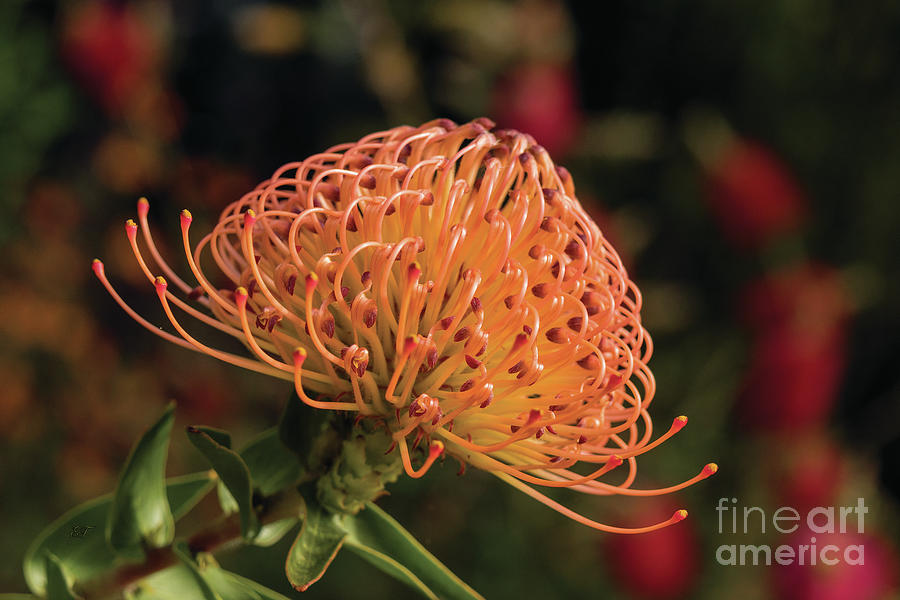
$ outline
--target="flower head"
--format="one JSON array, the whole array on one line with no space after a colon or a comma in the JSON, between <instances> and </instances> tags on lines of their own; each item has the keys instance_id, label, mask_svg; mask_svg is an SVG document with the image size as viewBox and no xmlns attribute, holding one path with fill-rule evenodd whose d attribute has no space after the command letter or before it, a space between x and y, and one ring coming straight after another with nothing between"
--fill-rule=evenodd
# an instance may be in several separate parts
<instances>
[{"instance_id":1,"label":"flower head","mask_svg":"<svg viewBox=\"0 0 900 600\"><path fill-rule=\"evenodd\" d=\"M643 531L681 520L687 513L681 510L662 523L634 530L603 525L564 507L532 487L564 487L591 494L654 495L680 489L716 471L711 464L687 482L659 490L633 490L637 456L659 445L685 425L681 416L655 441L648 409L656 386L646 364L653 346L639 319L641 297L616 253L577 201L571 176L528 136L514 131L496 131L486 118L462 125L441 119L416 127L396 127L283 166L268 180L225 209L213 230L191 246L191 213L181 213L184 250L198 287L185 283L163 262L148 231L146 200L137 206L144 242L165 278L153 272L138 245L136 222L125 227L140 266L154 284L164 311L178 335L162 332L128 308L108 282L98 260L94 270L123 308L149 329L181 345L243 367L293 381L300 399L315 408L355 412L387 426L409 476L420 478L443 453L488 471L573 519L604 531ZM210 348L186 330L177 311L234 336L246 345L253 359ZM220 290L201 265L214 265L231 284ZM617 484L600 478L625 462ZM424 461L413 450L424 440ZM183 294L169 290L170 280Z\"/></svg>"}]
</instances>

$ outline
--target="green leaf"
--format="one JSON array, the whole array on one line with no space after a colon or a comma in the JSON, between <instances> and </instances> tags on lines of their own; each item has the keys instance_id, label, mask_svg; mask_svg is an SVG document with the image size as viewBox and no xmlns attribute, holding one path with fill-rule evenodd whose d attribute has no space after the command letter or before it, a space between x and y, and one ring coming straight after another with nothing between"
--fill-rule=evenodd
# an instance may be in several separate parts
<instances>
[{"instance_id":1,"label":"green leaf","mask_svg":"<svg viewBox=\"0 0 900 600\"><path fill-rule=\"evenodd\" d=\"M34 594L43 595L47 587L45 567L45 551L51 551L77 581L85 581L108 569L116 563L116 556L105 540L102 526L108 517L112 496L108 494L81 505L69 511L41 532L33 542L26 553L23 566L25 578L29 588ZM169 479L166 483L168 501L176 520L180 518L198 503L210 490L214 481L210 472L202 472Z\"/></svg>"},{"instance_id":2,"label":"green leaf","mask_svg":"<svg viewBox=\"0 0 900 600\"><path fill-rule=\"evenodd\" d=\"M228 515L235 513L239 511L239 505L229 491L223 482L220 479L217 484L216 489L220 507L225 514Z\"/></svg>"},{"instance_id":3,"label":"green leaf","mask_svg":"<svg viewBox=\"0 0 900 600\"><path fill-rule=\"evenodd\" d=\"M172 549L175 554L188 569L194 578L196 586L198 587L204 600L222 600L222 598L214 591L201 572L199 567L195 561L188 545L184 540L178 540L173 544Z\"/></svg>"},{"instance_id":4,"label":"green leaf","mask_svg":"<svg viewBox=\"0 0 900 600\"><path fill-rule=\"evenodd\" d=\"M145 433L133 448L119 479L106 527L106 534L110 544L117 552L132 556L140 556L142 541L153 547L159 547L170 543L174 536L174 519L166 496L165 469L169 439L174 418L174 403L170 403L159 421Z\"/></svg>"},{"instance_id":5,"label":"green leaf","mask_svg":"<svg viewBox=\"0 0 900 600\"><path fill-rule=\"evenodd\" d=\"M454 574L425 548L395 520L376 505L370 502L365 509L355 515L343 517L342 524L348 534L347 543L350 548L359 551L361 555L377 566L378 562L365 555L374 551L393 559L408 569L438 597L446 600L481 599L482 597ZM397 576L392 571L384 570L390 574Z\"/></svg>"},{"instance_id":6,"label":"green leaf","mask_svg":"<svg viewBox=\"0 0 900 600\"><path fill-rule=\"evenodd\" d=\"M305 404L296 396L292 396L286 402L278 427L278 436L284 446L298 456L304 468L308 471L306 479L312 480L324 473L333 461L340 453L349 425L333 415L329 411L317 410Z\"/></svg>"},{"instance_id":7,"label":"green leaf","mask_svg":"<svg viewBox=\"0 0 900 600\"><path fill-rule=\"evenodd\" d=\"M432 600L439 599L414 573L394 559L371 547L361 543L349 535L345 542L346 547L380 570L416 590L423 596Z\"/></svg>"},{"instance_id":8,"label":"green leaf","mask_svg":"<svg viewBox=\"0 0 900 600\"><path fill-rule=\"evenodd\" d=\"M252 539L258 534L260 527L259 521L253 507L252 486L249 468L239 454L219 443L203 430L195 427L188 427L188 436L195 447L199 449L210 462L233 499L237 502L240 518L242 535L248 540Z\"/></svg>"},{"instance_id":9,"label":"green leaf","mask_svg":"<svg viewBox=\"0 0 900 600\"><path fill-rule=\"evenodd\" d=\"M196 577L190 566L182 564L159 572L140 581L131 595L132 600L206 600L207 596L198 588ZM250 580L222 569L209 558L209 564L197 566L197 572L217 599L224 600L290 600L279 593Z\"/></svg>"},{"instance_id":10,"label":"green leaf","mask_svg":"<svg viewBox=\"0 0 900 600\"><path fill-rule=\"evenodd\" d=\"M41 600L38 596L30 595L32 594L16 593L0 593L0 600Z\"/></svg>"},{"instance_id":11,"label":"green leaf","mask_svg":"<svg viewBox=\"0 0 900 600\"><path fill-rule=\"evenodd\" d=\"M204 426L194 426L191 428L198 430L207 435L220 445L224 446L226 448L230 449L232 446L231 436L229 432L220 429Z\"/></svg>"},{"instance_id":12,"label":"green leaf","mask_svg":"<svg viewBox=\"0 0 900 600\"><path fill-rule=\"evenodd\" d=\"M125 596L130 600L204 600L203 591L199 588L196 577L188 565L180 564L158 572L137 582Z\"/></svg>"},{"instance_id":13,"label":"green leaf","mask_svg":"<svg viewBox=\"0 0 900 600\"><path fill-rule=\"evenodd\" d=\"M303 468L298 457L283 445L278 436L277 429L273 428L262 433L249 442L239 453L249 469L254 492L263 497L268 497L299 483L303 474ZM239 511L239 505L221 481L217 490L222 511L229 514ZM285 524L276 527L264 526L270 536L276 531L281 530L281 535L286 532ZM268 545L275 542L260 542L258 538L254 538L254 545ZM294 524L299 520L299 514L297 519L292 519Z\"/></svg>"},{"instance_id":14,"label":"green leaf","mask_svg":"<svg viewBox=\"0 0 900 600\"><path fill-rule=\"evenodd\" d=\"M269 523L262 526L258 535L252 542L254 546L267 547L276 544L279 540L299 523L300 517L290 517Z\"/></svg>"},{"instance_id":15,"label":"green leaf","mask_svg":"<svg viewBox=\"0 0 900 600\"><path fill-rule=\"evenodd\" d=\"M254 487L262 496L269 496L299 482L303 474L303 467L296 454L286 447L280 439L278 430L274 428L264 432L249 442L240 452L251 473Z\"/></svg>"},{"instance_id":16,"label":"green leaf","mask_svg":"<svg viewBox=\"0 0 900 600\"><path fill-rule=\"evenodd\" d=\"M298 396L291 395L286 402L278 426L278 435L283 445L300 457L305 460L309 453L311 443L321 424L321 416L318 411L303 403Z\"/></svg>"},{"instance_id":17,"label":"green leaf","mask_svg":"<svg viewBox=\"0 0 900 600\"><path fill-rule=\"evenodd\" d=\"M315 500L313 494L306 495L306 515L300 532L289 550L285 568L288 579L297 590L304 591L321 578L342 546L347 533L338 523L334 515L324 510Z\"/></svg>"},{"instance_id":18,"label":"green leaf","mask_svg":"<svg viewBox=\"0 0 900 600\"><path fill-rule=\"evenodd\" d=\"M58 558L48 551L45 553L46 561L46 570L47 586L46 590L47 600L76 600L76 596L72 592L70 588L70 584L67 578L62 565Z\"/></svg>"},{"instance_id":19,"label":"green leaf","mask_svg":"<svg viewBox=\"0 0 900 600\"><path fill-rule=\"evenodd\" d=\"M204 575L223 600L290 600L283 595L251 580L216 567L205 570Z\"/></svg>"}]
</instances>

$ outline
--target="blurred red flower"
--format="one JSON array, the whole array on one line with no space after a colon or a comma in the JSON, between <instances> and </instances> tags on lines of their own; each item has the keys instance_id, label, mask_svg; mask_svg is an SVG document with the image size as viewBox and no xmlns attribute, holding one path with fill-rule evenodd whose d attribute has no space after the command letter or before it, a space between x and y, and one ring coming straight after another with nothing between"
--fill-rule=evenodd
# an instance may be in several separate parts
<instances>
[{"instance_id":1,"label":"blurred red flower","mask_svg":"<svg viewBox=\"0 0 900 600\"><path fill-rule=\"evenodd\" d=\"M801 545L810 545L811 538L815 540L817 563L809 565L808 550L806 564L800 565L798 558L790 565L776 565L771 569L773 594L776 599L793 600L882 600L892 597L891 593L897 591L897 576L895 570L898 560L896 550L886 539L867 533L856 533L856 524L851 517L847 533L813 533L807 529L802 529L783 542L797 549ZM821 562L821 550L828 545L833 545L838 549L826 551L825 559L838 561L831 566ZM854 563L862 560L862 564L852 564L847 561L846 547L855 545L863 548L861 556L854 549L850 553L850 558Z\"/></svg>"},{"instance_id":2,"label":"blurred red flower","mask_svg":"<svg viewBox=\"0 0 900 600\"><path fill-rule=\"evenodd\" d=\"M700 571L700 555L699 536L694 527L694 522L688 519L673 526L636 536L607 536L603 541L604 554L610 576L632 597L665 600L687 597L695 586ZM651 522L671 514L674 507L667 502L658 502L633 516L634 522Z\"/></svg>"},{"instance_id":3,"label":"blurred red flower","mask_svg":"<svg viewBox=\"0 0 900 600\"><path fill-rule=\"evenodd\" d=\"M578 105L578 92L573 68L570 64L553 62L531 62L517 65L500 77L493 91L492 110L500 127L515 129L529 134L553 156L564 156L575 141L582 114Z\"/></svg>"},{"instance_id":4,"label":"blurred red flower","mask_svg":"<svg viewBox=\"0 0 900 600\"><path fill-rule=\"evenodd\" d=\"M751 284L742 295L744 321L752 329L753 340L749 366L739 398L738 413L745 424L751 427L773 431L791 431L821 423L826 419L833 405L846 362L846 333L848 308L845 294L836 271L823 265L804 264L763 278Z\"/></svg>"},{"instance_id":5,"label":"blurred red flower","mask_svg":"<svg viewBox=\"0 0 900 600\"><path fill-rule=\"evenodd\" d=\"M800 225L807 210L807 199L792 175L782 161L763 145L748 140L739 140L732 143L721 157L715 162L707 173L706 188L706 199L720 227L728 239L738 247L753 249L760 248L777 236L791 231Z\"/></svg>"},{"instance_id":6,"label":"blurred red flower","mask_svg":"<svg viewBox=\"0 0 900 600\"><path fill-rule=\"evenodd\" d=\"M804 435L789 434L776 441L772 452L782 458L770 463L771 468L768 472L768 483L775 497L775 504L779 506L792 506L802 514L817 506L829 506L834 504L839 490L846 476L846 463L842 450L828 434L819 430L813 430Z\"/></svg>"},{"instance_id":7,"label":"blurred red flower","mask_svg":"<svg viewBox=\"0 0 900 600\"><path fill-rule=\"evenodd\" d=\"M158 42L150 26L142 20L133 7L127 4L99 1L79 3L64 21L61 36L61 53L63 59L82 86L109 112L118 113L134 98L157 64L160 51Z\"/></svg>"}]
</instances>

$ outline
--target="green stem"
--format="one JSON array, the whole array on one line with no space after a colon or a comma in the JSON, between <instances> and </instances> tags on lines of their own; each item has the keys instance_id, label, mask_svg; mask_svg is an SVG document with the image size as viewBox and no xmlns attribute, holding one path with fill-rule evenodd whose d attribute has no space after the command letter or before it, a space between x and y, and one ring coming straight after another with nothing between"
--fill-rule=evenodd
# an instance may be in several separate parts
<instances>
[{"instance_id":1,"label":"green stem","mask_svg":"<svg viewBox=\"0 0 900 600\"><path fill-rule=\"evenodd\" d=\"M99 578L75 585L75 591L78 596L84 600L104 600L122 597L121 591L140 580L181 562L170 545L146 550L143 562L123 565L105 574ZM199 530L187 537L187 543L193 553L211 553L228 549L243 544L239 515L234 514L227 516L223 516L211 524L201 526ZM303 499L295 489L288 489L269 497L266 503L256 511L261 524L267 524L291 517L300 517L304 509Z\"/></svg>"}]
</instances>

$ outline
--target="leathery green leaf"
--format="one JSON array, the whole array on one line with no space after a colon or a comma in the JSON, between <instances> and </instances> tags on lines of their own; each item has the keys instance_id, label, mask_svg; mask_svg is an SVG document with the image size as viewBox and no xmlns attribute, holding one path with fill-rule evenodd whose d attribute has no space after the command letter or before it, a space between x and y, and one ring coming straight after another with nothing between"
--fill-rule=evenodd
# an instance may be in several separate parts
<instances>
[{"instance_id":1,"label":"leathery green leaf","mask_svg":"<svg viewBox=\"0 0 900 600\"><path fill-rule=\"evenodd\" d=\"M245 539L251 540L258 534L260 526L259 521L252 504L253 500L252 496L253 488L249 469L240 455L229 448L219 443L204 430L194 427L189 427L187 431L190 440L198 450L202 452L217 473L233 499L237 502L242 534Z\"/></svg>"},{"instance_id":2,"label":"leathery green leaf","mask_svg":"<svg viewBox=\"0 0 900 600\"><path fill-rule=\"evenodd\" d=\"M120 475L106 525L106 535L112 548L118 552L130 556L140 555L142 541L155 548L170 543L174 536L174 520L166 494L165 467L171 430L174 419L175 403L170 403L159 420L141 437L133 448Z\"/></svg>"},{"instance_id":3,"label":"leathery green leaf","mask_svg":"<svg viewBox=\"0 0 900 600\"><path fill-rule=\"evenodd\" d=\"M347 546L355 549L366 548L391 558L414 574L435 596L447 600L461 600L484 599L478 593L465 583L437 559L394 519L371 501L364 509L355 515L343 517L342 524L348 535ZM380 566L377 561L369 559L376 566ZM387 573L397 576L394 572L384 569Z\"/></svg>"},{"instance_id":4,"label":"leathery green leaf","mask_svg":"<svg viewBox=\"0 0 900 600\"><path fill-rule=\"evenodd\" d=\"M394 559L371 547L361 543L349 534L345 542L346 547L383 572L406 584L418 592L423 596L432 600L438 600L438 596L427 587L414 573Z\"/></svg>"},{"instance_id":5,"label":"leathery green leaf","mask_svg":"<svg viewBox=\"0 0 900 600\"><path fill-rule=\"evenodd\" d=\"M77 581L83 581L96 576L116 564L118 558L106 542L102 526L107 520L113 496L108 494L76 507L66 513L42 531L34 540L25 555L23 569L27 585L34 594L43 595L47 587L45 564L45 552L49 551L56 556L69 574ZM167 479L166 484L168 502L176 520L193 508L210 490L214 481L211 472L203 472Z\"/></svg>"},{"instance_id":6,"label":"leathery green leaf","mask_svg":"<svg viewBox=\"0 0 900 600\"><path fill-rule=\"evenodd\" d=\"M63 567L58 558L48 551L45 555L46 561L46 566L47 588L46 590L47 600L77 600L70 588L70 584L66 575Z\"/></svg>"},{"instance_id":7,"label":"leathery green leaf","mask_svg":"<svg viewBox=\"0 0 900 600\"><path fill-rule=\"evenodd\" d=\"M201 555L202 559L195 566L194 571L189 565L181 564L156 573L140 581L133 589L129 600L193 600L206 599L197 585L196 574L200 576L218 600L289 600L285 596L250 580L220 568L212 558Z\"/></svg>"},{"instance_id":8,"label":"leathery green leaf","mask_svg":"<svg viewBox=\"0 0 900 600\"><path fill-rule=\"evenodd\" d=\"M313 494L306 494L306 515L300 532L289 550L285 568L288 579L297 590L304 591L321 578L342 546L347 533L338 523L336 517L322 508L315 500Z\"/></svg>"},{"instance_id":9,"label":"leathery green leaf","mask_svg":"<svg viewBox=\"0 0 900 600\"><path fill-rule=\"evenodd\" d=\"M299 482L303 472L303 468L299 459L281 440L277 429L273 428L265 431L248 443L240 452L250 471L255 489L263 496L269 496Z\"/></svg>"},{"instance_id":10,"label":"leathery green leaf","mask_svg":"<svg viewBox=\"0 0 900 600\"><path fill-rule=\"evenodd\" d=\"M203 600L222 600L222 598L214 591L201 572L199 567L195 561L187 543L183 540L177 540L172 547L174 553L188 569L193 577L196 585L202 595Z\"/></svg>"}]
</instances>

